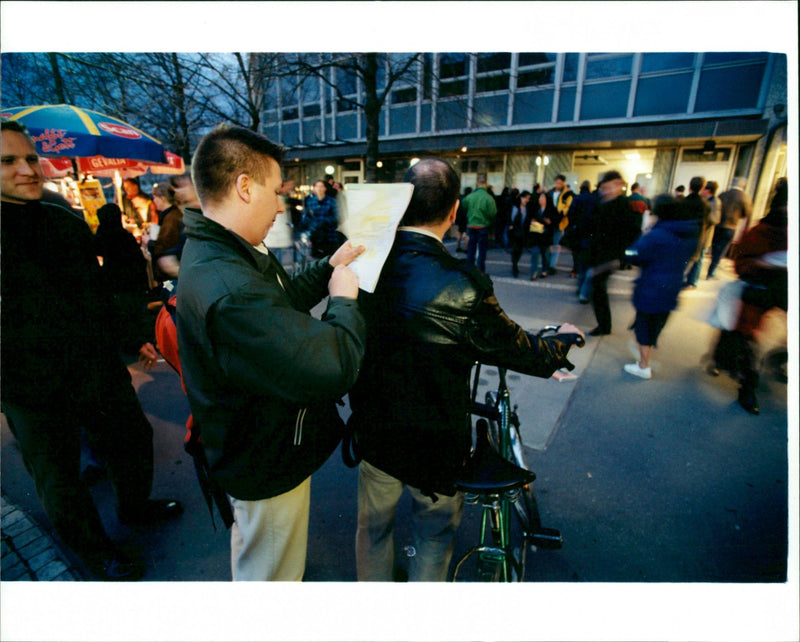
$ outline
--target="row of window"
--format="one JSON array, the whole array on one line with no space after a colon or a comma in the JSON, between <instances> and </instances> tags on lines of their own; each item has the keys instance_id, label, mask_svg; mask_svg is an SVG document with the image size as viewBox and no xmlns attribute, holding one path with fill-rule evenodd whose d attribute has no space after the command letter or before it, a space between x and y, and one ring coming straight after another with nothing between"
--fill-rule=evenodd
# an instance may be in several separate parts
<instances>
[{"instance_id":1,"label":"row of window","mask_svg":"<svg viewBox=\"0 0 800 642\"><path fill-rule=\"evenodd\" d=\"M758 108L769 54L761 52L720 52L700 54L688 52L631 54L627 53L498 53L424 53L410 67L406 82L396 82L390 96L389 122L381 116L381 136L502 126L695 113ZM285 80L286 90L276 100L285 107L266 112L267 133L276 133L284 144L323 142L334 137L340 140L363 138L363 122L359 122L360 79L342 67L331 72L337 83L338 95L316 76L293 84ZM379 88L385 81L388 61L378 67ZM411 54L391 54L391 64L408 60ZM331 122L335 111L336 123Z\"/></svg>"}]
</instances>

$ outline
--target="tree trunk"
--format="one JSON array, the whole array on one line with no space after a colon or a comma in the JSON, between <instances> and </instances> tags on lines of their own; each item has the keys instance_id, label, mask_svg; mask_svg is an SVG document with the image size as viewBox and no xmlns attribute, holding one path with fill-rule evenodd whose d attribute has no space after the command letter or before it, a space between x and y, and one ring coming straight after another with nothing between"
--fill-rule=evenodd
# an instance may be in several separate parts
<instances>
[{"instance_id":1,"label":"tree trunk","mask_svg":"<svg viewBox=\"0 0 800 642\"><path fill-rule=\"evenodd\" d=\"M177 54L173 52L171 56L171 60L175 74L175 82L172 88L174 103L178 118L180 142L180 147L177 151L182 157L187 165L191 162L190 137L188 121L186 110L185 89L179 60Z\"/></svg>"},{"instance_id":2,"label":"tree trunk","mask_svg":"<svg viewBox=\"0 0 800 642\"><path fill-rule=\"evenodd\" d=\"M366 182L377 182L377 169L376 165L378 158L381 104L377 94L377 76L378 66L377 53L366 53L364 57L364 70L363 79L365 91L365 101L364 110L366 125Z\"/></svg>"}]
</instances>

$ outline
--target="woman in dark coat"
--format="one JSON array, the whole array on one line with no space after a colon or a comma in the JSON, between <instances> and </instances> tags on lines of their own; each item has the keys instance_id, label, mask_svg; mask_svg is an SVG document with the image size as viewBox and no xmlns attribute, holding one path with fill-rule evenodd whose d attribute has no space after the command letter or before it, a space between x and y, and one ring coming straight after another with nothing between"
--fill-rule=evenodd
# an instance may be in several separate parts
<instances>
[{"instance_id":1,"label":"woman in dark coat","mask_svg":"<svg viewBox=\"0 0 800 642\"><path fill-rule=\"evenodd\" d=\"M537 198L537 203L529 205L525 226L526 234L526 245L531 248L531 280L535 280L539 277L546 279L550 256L550 248L553 242L554 232L561 220L561 216L545 192L540 192Z\"/></svg>"}]
</instances>

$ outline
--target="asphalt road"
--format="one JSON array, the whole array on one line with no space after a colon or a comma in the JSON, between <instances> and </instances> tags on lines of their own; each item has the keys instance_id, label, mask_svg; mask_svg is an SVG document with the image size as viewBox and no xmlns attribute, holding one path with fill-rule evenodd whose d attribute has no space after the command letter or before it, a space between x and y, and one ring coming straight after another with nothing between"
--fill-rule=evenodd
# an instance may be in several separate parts
<instances>
[{"instance_id":1,"label":"asphalt road","mask_svg":"<svg viewBox=\"0 0 800 642\"><path fill-rule=\"evenodd\" d=\"M93 491L109 532L117 541L146 557L148 569L144 582L130 589L138 592L150 582L182 582L151 585L170 599L148 604L169 621L169 607L196 609L203 626L193 639L252 639L272 636L288 618L292 639L320 639L320 631L343 631L338 639L363 638L357 620L364 604L393 613L389 637L414 638L419 615L428 614L423 636L450 639L464 622L469 637L520 639L597 639L612 626L618 639L681 639L714 639L730 630L736 639L780 639L797 621L797 405L787 408L787 384L766 373L760 385L761 416L752 417L736 404L736 384L724 375L713 379L703 371L702 360L714 340L714 330L704 322L720 282L701 282L699 290L681 295L680 307L670 318L654 356L654 379L645 382L622 372L622 365L633 360L631 289L635 271L621 271L610 282L614 327L612 336L591 339L575 358L577 381L513 380L528 449L544 524L561 529L565 542L561 550L528 553L527 584L502 597L516 617L495 622L479 613L490 603L485 595L460 586L458 603L452 603L455 588L400 589L398 585L366 588L355 583L354 555L356 472L343 466L338 450L312 478L312 508L306 581L315 585L301 594L300 603L309 598L320 618L303 616L293 588L249 588L245 598L267 596L272 606L263 614L215 628L204 607L219 604L235 610L243 589L202 582L230 580L228 535L219 524L214 531L182 441L188 407L177 376L163 363L148 373L131 366L140 400L155 429L156 473L153 496L179 498L188 509L180 519L153 530L129 529L116 522L110 485L102 481ZM579 305L567 271L537 283L511 278L508 254L493 249L487 268L504 309L526 329L546 323L569 321L588 331L595 325L591 306ZM48 525L7 427L2 425L2 491L47 529ZM468 507L456 543L455 560L475 542L479 509ZM409 507L404 503L395 533L400 568L411 536L403 518ZM122 619L132 640L143 623L132 615ZM453 617L443 622L439 616L443 599ZM261 616L270 624L269 634L255 625ZM398 603L416 616L397 616ZM286 610L277 622L275 604ZM345 582L325 591L326 582ZM794 538L789 549L788 522ZM779 628L788 615L789 629Z\"/></svg>"}]
</instances>

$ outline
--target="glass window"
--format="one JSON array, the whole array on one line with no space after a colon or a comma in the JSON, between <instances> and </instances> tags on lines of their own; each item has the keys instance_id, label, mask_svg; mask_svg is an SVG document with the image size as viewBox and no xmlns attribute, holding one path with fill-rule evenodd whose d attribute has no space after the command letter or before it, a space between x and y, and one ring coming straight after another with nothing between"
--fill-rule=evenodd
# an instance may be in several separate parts
<instances>
[{"instance_id":1,"label":"glass window","mask_svg":"<svg viewBox=\"0 0 800 642\"><path fill-rule=\"evenodd\" d=\"M717 148L707 151L702 148L694 148L690 149L684 149L682 153L682 162L687 163L718 162L729 162L731 154L731 148Z\"/></svg>"},{"instance_id":2,"label":"glass window","mask_svg":"<svg viewBox=\"0 0 800 642\"><path fill-rule=\"evenodd\" d=\"M509 68L511 61L511 53L479 53L477 57L477 71L480 72L505 70Z\"/></svg>"},{"instance_id":3,"label":"glass window","mask_svg":"<svg viewBox=\"0 0 800 642\"><path fill-rule=\"evenodd\" d=\"M579 54L575 53L566 53L564 59L563 82L573 82L577 81L579 58Z\"/></svg>"},{"instance_id":4,"label":"glass window","mask_svg":"<svg viewBox=\"0 0 800 642\"><path fill-rule=\"evenodd\" d=\"M298 107L287 108L282 110L282 117L284 121L289 120L296 120L298 117Z\"/></svg>"},{"instance_id":5,"label":"glass window","mask_svg":"<svg viewBox=\"0 0 800 642\"><path fill-rule=\"evenodd\" d=\"M499 91L508 90L509 86L509 74L504 73L483 77L478 77L476 80L476 92L481 93Z\"/></svg>"},{"instance_id":6,"label":"glass window","mask_svg":"<svg viewBox=\"0 0 800 642\"><path fill-rule=\"evenodd\" d=\"M467 124L466 117L466 104L461 101L448 101L438 103L437 110L437 129L440 131L465 129Z\"/></svg>"},{"instance_id":7,"label":"glass window","mask_svg":"<svg viewBox=\"0 0 800 642\"><path fill-rule=\"evenodd\" d=\"M548 67L527 71L521 71L518 76L517 83L517 88L522 88L543 85L553 84L554 80L554 67Z\"/></svg>"},{"instance_id":8,"label":"glass window","mask_svg":"<svg viewBox=\"0 0 800 642\"><path fill-rule=\"evenodd\" d=\"M391 109L391 122L390 126L392 134L410 134L416 131L416 106L406 106L398 108Z\"/></svg>"},{"instance_id":9,"label":"glass window","mask_svg":"<svg viewBox=\"0 0 800 642\"><path fill-rule=\"evenodd\" d=\"M695 53L644 53L642 59L641 72L644 73L676 69L690 68L694 66Z\"/></svg>"},{"instance_id":10,"label":"glass window","mask_svg":"<svg viewBox=\"0 0 800 642\"><path fill-rule=\"evenodd\" d=\"M574 85L571 87L562 88L560 94L558 112L558 120L561 122L569 122L574 120L574 112L577 89Z\"/></svg>"},{"instance_id":11,"label":"glass window","mask_svg":"<svg viewBox=\"0 0 800 642\"><path fill-rule=\"evenodd\" d=\"M623 81L584 85L580 114L580 120L589 120L625 117L627 112L628 97L630 86L630 81Z\"/></svg>"},{"instance_id":12,"label":"glass window","mask_svg":"<svg viewBox=\"0 0 800 642\"><path fill-rule=\"evenodd\" d=\"M467 75L469 71L468 55L465 53L440 53L440 69L439 73L441 78L452 78Z\"/></svg>"},{"instance_id":13,"label":"glass window","mask_svg":"<svg viewBox=\"0 0 800 642\"><path fill-rule=\"evenodd\" d=\"M542 90L538 91L525 92L516 94L513 118L513 124L542 123L551 121L554 96L555 94L553 90Z\"/></svg>"},{"instance_id":14,"label":"glass window","mask_svg":"<svg viewBox=\"0 0 800 642\"><path fill-rule=\"evenodd\" d=\"M552 53L520 53L518 57L518 65L521 67L542 64L550 62L555 62L556 58L556 54Z\"/></svg>"},{"instance_id":15,"label":"glass window","mask_svg":"<svg viewBox=\"0 0 800 642\"><path fill-rule=\"evenodd\" d=\"M440 86L439 96L442 98L457 96L463 96L467 94L467 80L457 80L455 81L442 82Z\"/></svg>"},{"instance_id":16,"label":"glass window","mask_svg":"<svg viewBox=\"0 0 800 642\"><path fill-rule=\"evenodd\" d=\"M659 76L639 79L634 108L634 116L641 116L661 114L678 114L687 112L693 73L688 73Z\"/></svg>"},{"instance_id":17,"label":"glass window","mask_svg":"<svg viewBox=\"0 0 800 642\"><path fill-rule=\"evenodd\" d=\"M618 57L604 57L596 59L589 58L587 61L586 78L588 80L630 75L632 66L632 55L626 55Z\"/></svg>"},{"instance_id":18,"label":"glass window","mask_svg":"<svg viewBox=\"0 0 800 642\"><path fill-rule=\"evenodd\" d=\"M355 95L357 92L357 75L348 69L337 68L336 76L337 82L337 86L342 95Z\"/></svg>"},{"instance_id":19,"label":"glass window","mask_svg":"<svg viewBox=\"0 0 800 642\"><path fill-rule=\"evenodd\" d=\"M495 127L504 126L507 120L508 98L508 94L499 94L499 95L476 98L474 103L473 114L473 126L478 127Z\"/></svg>"},{"instance_id":20,"label":"glass window","mask_svg":"<svg viewBox=\"0 0 800 642\"><path fill-rule=\"evenodd\" d=\"M735 109L754 108L758 106L758 100L765 69L765 63L756 65L732 67L716 69L704 69L701 76L695 108L695 112Z\"/></svg>"},{"instance_id":21,"label":"glass window","mask_svg":"<svg viewBox=\"0 0 800 642\"><path fill-rule=\"evenodd\" d=\"M350 140L357 139L358 135L356 127L357 122L356 115L351 113L337 118L337 138L341 140Z\"/></svg>"},{"instance_id":22,"label":"glass window","mask_svg":"<svg viewBox=\"0 0 800 642\"><path fill-rule=\"evenodd\" d=\"M282 140L283 145L294 145L299 143L299 135L298 122L292 123L284 123L282 130L283 133Z\"/></svg>"},{"instance_id":23,"label":"glass window","mask_svg":"<svg viewBox=\"0 0 800 642\"><path fill-rule=\"evenodd\" d=\"M312 104L307 104L303 106L303 117L314 117L320 115L320 107L319 103L310 103Z\"/></svg>"},{"instance_id":24,"label":"glass window","mask_svg":"<svg viewBox=\"0 0 800 642\"><path fill-rule=\"evenodd\" d=\"M353 99L343 98L338 99L337 104L337 112L349 112L354 111L357 107L354 96Z\"/></svg>"},{"instance_id":25,"label":"glass window","mask_svg":"<svg viewBox=\"0 0 800 642\"><path fill-rule=\"evenodd\" d=\"M704 57L704 65L735 62L747 60L748 61L766 61L768 54L761 52L714 52L710 53L706 53Z\"/></svg>"},{"instance_id":26,"label":"glass window","mask_svg":"<svg viewBox=\"0 0 800 642\"><path fill-rule=\"evenodd\" d=\"M303 85L303 102L307 102L318 101L320 96L320 80L315 76L304 79Z\"/></svg>"},{"instance_id":27,"label":"glass window","mask_svg":"<svg viewBox=\"0 0 800 642\"><path fill-rule=\"evenodd\" d=\"M316 118L308 121L304 121L304 126L303 130L304 134L304 143L310 143L318 142L322 141L322 136L319 118Z\"/></svg>"},{"instance_id":28,"label":"glass window","mask_svg":"<svg viewBox=\"0 0 800 642\"><path fill-rule=\"evenodd\" d=\"M416 87L408 87L406 88L396 89L392 91L392 104L398 104L415 102L417 97L417 91Z\"/></svg>"}]
</instances>

